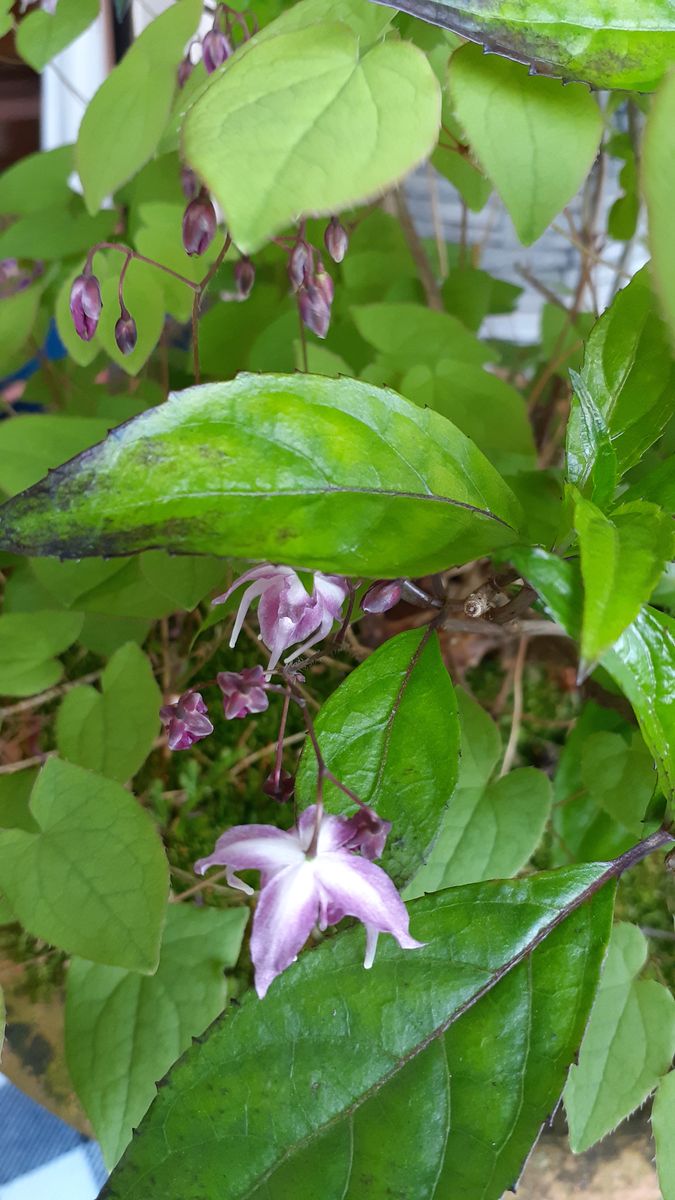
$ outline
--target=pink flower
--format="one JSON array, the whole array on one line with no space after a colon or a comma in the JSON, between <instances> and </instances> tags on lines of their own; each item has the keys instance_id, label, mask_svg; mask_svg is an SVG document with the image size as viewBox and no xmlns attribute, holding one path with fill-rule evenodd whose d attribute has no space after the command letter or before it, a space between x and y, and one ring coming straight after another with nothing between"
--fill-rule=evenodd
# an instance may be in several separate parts
<instances>
[{"instance_id":1,"label":"pink flower","mask_svg":"<svg viewBox=\"0 0 675 1200\"><path fill-rule=\"evenodd\" d=\"M312 593L308 593L296 572L289 567L266 564L249 570L235 581L228 591L214 600L213 604L224 603L241 584L248 583L241 600L230 639L230 648L235 645L251 603L259 596L258 616L261 639L271 653L267 671L273 670L284 652L293 644L302 643L286 661L290 661L327 636L334 622L340 619L342 606L349 589L346 578L314 572Z\"/></svg>"},{"instance_id":2,"label":"pink flower","mask_svg":"<svg viewBox=\"0 0 675 1200\"><path fill-rule=\"evenodd\" d=\"M168 733L168 745L171 750L180 750L189 748L196 742L210 735L214 728L207 714L208 710L202 696L196 692L187 692L175 703L163 706L160 710L160 718Z\"/></svg>"},{"instance_id":3,"label":"pink flower","mask_svg":"<svg viewBox=\"0 0 675 1200\"><path fill-rule=\"evenodd\" d=\"M262 667L258 665L252 668L246 668L239 672L220 672L217 676L217 682L223 694L223 704L224 714L227 719L242 718L250 714L263 712L269 707L269 701L265 688L266 678Z\"/></svg>"},{"instance_id":4,"label":"pink flower","mask_svg":"<svg viewBox=\"0 0 675 1200\"><path fill-rule=\"evenodd\" d=\"M409 934L409 914L389 876L372 862L355 852L358 835L352 818L323 814L315 850L311 852L317 815L316 805L303 811L296 827L286 832L269 825L236 826L220 836L211 855L195 863L195 871L203 875L210 866L225 866L228 883L252 895L252 890L232 872L252 869L261 871L261 893L254 916L251 939L251 955L255 970L255 986L260 999L265 995L272 981L295 960L316 924L322 930L348 916L356 917L366 926L365 968L372 967L379 933L390 932L404 950L423 946Z\"/></svg>"}]
</instances>

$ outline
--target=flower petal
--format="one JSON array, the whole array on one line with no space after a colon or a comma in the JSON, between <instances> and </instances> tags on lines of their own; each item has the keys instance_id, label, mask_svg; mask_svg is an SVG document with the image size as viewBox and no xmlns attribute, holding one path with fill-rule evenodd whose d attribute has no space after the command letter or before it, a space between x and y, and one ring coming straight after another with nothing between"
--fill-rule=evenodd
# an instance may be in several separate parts
<instances>
[{"instance_id":1,"label":"flower petal","mask_svg":"<svg viewBox=\"0 0 675 1200\"><path fill-rule=\"evenodd\" d=\"M366 859L342 850L319 855L315 861L315 872L333 922L340 916L352 915L374 930L391 933L403 949L419 948L424 945L409 935L409 919L407 910L391 879L381 868Z\"/></svg>"},{"instance_id":2,"label":"flower petal","mask_svg":"<svg viewBox=\"0 0 675 1200\"><path fill-rule=\"evenodd\" d=\"M319 906L314 864L306 861L298 865L289 867L274 876L262 890L254 918L250 946L252 960L255 968L255 986L259 997L263 998L274 978L286 969L297 957L317 920Z\"/></svg>"},{"instance_id":3,"label":"flower petal","mask_svg":"<svg viewBox=\"0 0 675 1200\"><path fill-rule=\"evenodd\" d=\"M211 866L226 866L235 870L250 869L276 873L288 866L304 862L304 854L296 833L283 831L273 826L252 824L247 826L238 826L225 831L218 839L212 854L197 861L194 868L197 873L202 874Z\"/></svg>"},{"instance_id":4,"label":"flower petal","mask_svg":"<svg viewBox=\"0 0 675 1200\"><path fill-rule=\"evenodd\" d=\"M317 852L320 856L324 853L339 849L347 843L353 836L353 827L350 819L324 812L319 833ZM313 838L316 819L316 805L311 805L300 814L295 829L303 850L307 850Z\"/></svg>"}]
</instances>

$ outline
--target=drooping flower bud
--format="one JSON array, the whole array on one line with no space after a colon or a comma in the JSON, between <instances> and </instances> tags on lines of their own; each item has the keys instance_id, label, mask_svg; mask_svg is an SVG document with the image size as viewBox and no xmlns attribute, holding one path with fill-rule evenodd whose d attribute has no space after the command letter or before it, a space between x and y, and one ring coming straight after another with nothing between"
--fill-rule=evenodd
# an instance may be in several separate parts
<instances>
[{"instance_id":1,"label":"drooping flower bud","mask_svg":"<svg viewBox=\"0 0 675 1200\"><path fill-rule=\"evenodd\" d=\"M320 286L313 282L309 282L306 286L300 289L298 296L298 301L301 320L308 329L322 339L326 337L330 323L330 304L327 300L324 292Z\"/></svg>"},{"instance_id":2,"label":"drooping flower bud","mask_svg":"<svg viewBox=\"0 0 675 1200\"><path fill-rule=\"evenodd\" d=\"M195 173L189 167L183 166L181 169L181 187L184 195L188 201L194 199L198 194L200 190L200 186L199 181Z\"/></svg>"},{"instance_id":3,"label":"drooping flower bud","mask_svg":"<svg viewBox=\"0 0 675 1200\"><path fill-rule=\"evenodd\" d=\"M178 68L177 77L178 88L182 89L192 73L194 65L188 55L181 60Z\"/></svg>"},{"instance_id":4,"label":"drooping flower bud","mask_svg":"<svg viewBox=\"0 0 675 1200\"><path fill-rule=\"evenodd\" d=\"M187 253L192 256L200 256L205 253L214 238L217 226L217 219L215 210L206 190L202 188L198 196L189 203L183 216L182 233L184 247Z\"/></svg>"},{"instance_id":5,"label":"drooping flower bud","mask_svg":"<svg viewBox=\"0 0 675 1200\"><path fill-rule=\"evenodd\" d=\"M285 803L291 800L293 796L295 787L295 777L286 770L281 769L277 777L274 771L263 781L262 789L265 794L280 803Z\"/></svg>"},{"instance_id":6,"label":"drooping flower bud","mask_svg":"<svg viewBox=\"0 0 675 1200\"><path fill-rule=\"evenodd\" d=\"M122 308L120 317L116 323L114 333L116 343L118 348L122 354L127 355L131 354L135 348L137 341L137 329L135 321L126 308Z\"/></svg>"},{"instance_id":7,"label":"drooping flower bud","mask_svg":"<svg viewBox=\"0 0 675 1200\"><path fill-rule=\"evenodd\" d=\"M270 704L265 688L267 682L263 668L259 665L252 668L246 668L239 672L219 672L216 678L223 695L223 708L226 719L242 718L251 714L265 711Z\"/></svg>"},{"instance_id":8,"label":"drooping flower bud","mask_svg":"<svg viewBox=\"0 0 675 1200\"><path fill-rule=\"evenodd\" d=\"M327 273L321 260L319 260L313 282L322 292L329 307L332 305L334 294L334 283L332 277Z\"/></svg>"},{"instance_id":9,"label":"drooping flower bud","mask_svg":"<svg viewBox=\"0 0 675 1200\"><path fill-rule=\"evenodd\" d=\"M211 29L204 37L202 43L202 56L205 69L207 74L211 74L221 66L232 54L232 46L225 34L217 29Z\"/></svg>"},{"instance_id":10,"label":"drooping flower bud","mask_svg":"<svg viewBox=\"0 0 675 1200\"><path fill-rule=\"evenodd\" d=\"M299 241L296 244L290 254L288 264L288 272L290 281L294 291L297 291L304 283L306 274L310 265L310 258L309 249L305 242Z\"/></svg>"},{"instance_id":11,"label":"drooping flower bud","mask_svg":"<svg viewBox=\"0 0 675 1200\"><path fill-rule=\"evenodd\" d=\"M194 692L187 692L180 697L177 702L161 707L159 716L167 731L169 749L180 750L189 748L196 742L210 735L213 731L213 726L207 714L208 710L200 693Z\"/></svg>"},{"instance_id":12,"label":"drooping flower bud","mask_svg":"<svg viewBox=\"0 0 675 1200\"><path fill-rule=\"evenodd\" d=\"M337 217L333 217L326 228L324 236L324 243L329 254L335 263L340 263L344 259L349 245L349 239L347 231Z\"/></svg>"},{"instance_id":13,"label":"drooping flower bud","mask_svg":"<svg viewBox=\"0 0 675 1200\"><path fill-rule=\"evenodd\" d=\"M73 281L70 296L70 309L77 335L84 341L91 340L96 331L102 308L102 301L99 280L91 272L82 274Z\"/></svg>"},{"instance_id":14,"label":"drooping flower bud","mask_svg":"<svg viewBox=\"0 0 675 1200\"><path fill-rule=\"evenodd\" d=\"M255 280L255 268L250 258L244 256L236 264L234 268L234 273L237 291L241 299L246 299L249 295L253 287Z\"/></svg>"},{"instance_id":15,"label":"drooping flower bud","mask_svg":"<svg viewBox=\"0 0 675 1200\"><path fill-rule=\"evenodd\" d=\"M378 580L368 588L361 602L362 610L368 613L383 613L393 608L400 601L402 589L400 580Z\"/></svg>"}]
</instances>

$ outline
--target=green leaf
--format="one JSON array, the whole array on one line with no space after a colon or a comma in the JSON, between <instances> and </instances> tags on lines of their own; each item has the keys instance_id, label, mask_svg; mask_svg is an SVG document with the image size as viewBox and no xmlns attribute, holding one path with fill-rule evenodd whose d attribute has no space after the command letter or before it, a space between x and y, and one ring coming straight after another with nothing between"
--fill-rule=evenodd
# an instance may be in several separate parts
<instances>
[{"instance_id":1,"label":"green leaf","mask_svg":"<svg viewBox=\"0 0 675 1200\"><path fill-rule=\"evenodd\" d=\"M614 510L611 517L605 515L590 501L578 497L575 507L575 524L579 539L584 595L581 641L582 670L588 671L634 619L653 591L671 554L673 541L672 520L655 505L637 501Z\"/></svg>"},{"instance_id":2,"label":"green leaf","mask_svg":"<svg viewBox=\"0 0 675 1200\"><path fill-rule=\"evenodd\" d=\"M656 1148L656 1160L659 1183L663 1200L675 1200L675 1143L672 1136L673 1127L675 1120L675 1071L672 1071L661 1080L657 1090L652 1108L652 1127Z\"/></svg>"},{"instance_id":3,"label":"green leaf","mask_svg":"<svg viewBox=\"0 0 675 1200\"><path fill-rule=\"evenodd\" d=\"M646 606L603 659L603 664L628 698L639 722L644 737L657 763L660 782L665 794L671 797L675 792L675 707L672 702L675 691L675 619Z\"/></svg>"},{"instance_id":4,"label":"green leaf","mask_svg":"<svg viewBox=\"0 0 675 1200\"><path fill-rule=\"evenodd\" d=\"M542 0L482 0L478 8L475 0L397 0L396 7L447 28L493 51L527 64L543 74L584 81L595 87L643 91L653 90L675 57L675 17L669 0L641 0L638 5L625 5L619 0Z\"/></svg>"},{"instance_id":5,"label":"green leaf","mask_svg":"<svg viewBox=\"0 0 675 1200\"><path fill-rule=\"evenodd\" d=\"M34 833L39 828L29 809L30 796L38 773L37 769L31 768L13 772L0 777L0 827L5 829L18 828Z\"/></svg>"},{"instance_id":6,"label":"green leaf","mask_svg":"<svg viewBox=\"0 0 675 1200\"><path fill-rule=\"evenodd\" d=\"M19 829L0 830L0 888L28 932L69 952L99 962L150 973L156 969L168 887L168 865L153 822L134 798L119 784L52 757L43 768L31 796L30 809L40 831L32 834Z\"/></svg>"},{"instance_id":7,"label":"green leaf","mask_svg":"<svg viewBox=\"0 0 675 1200\"><path fill-rule=\"evenodd\" d=\"M99 12L99 0L58 0L54 14L35 8L20 21L16 37L16 46L19 54L36 72L41 73L52 59L70 44L92 24Z\"/></svg>"},{"instance_id":8,"label":"green leaf","mask_svg":"<svg viewBox=\"0 0 675 1200\"><path fill-rule=\"evenodd\" d=\"M675 619L646 605L602 659L602 664L625 694L633 708L645 740L657 763L660 784L667 797L675 794L675 707L671 701L675 690ZM580 576L574 565L540 549L519 549L509 554L511 560L539 593L548 611L572 636L577 636L578 615L581 610Z\"/></svg>"},{"instance_id":9,"label":"green leaf","mask_svg":"<svg viewBox=\"0 0 675 1200\"><path fill-rule=\"evenodd\" d=\"M598 805L635 838L644 835L643 821L656 785L656 777L653 758L639 734L635 735L630 744L617 732L597 732L586 738L582 746L581 781Z\"/></svg>"},{"instance_id":10,"label":"green leaf","mask_svg":"<svg viewBox=\"0 0 675 1200\"><path fill-rule=\"evenodd\" d=\"M452 56L449 69L449 87L457 117L466 132L474 154L500 194L514 222L518 238L528 245L541 235L559 211L572 199L586 176L597 153L602 130L602 117L596 101L582 85L563 86L554 80L534 78L519 64L495 57L486 57L477 46L465 45Z\"/></svg>"},{"instance_id":11,"label":"green leaf","mask_svg":"<svg viewBox=\"0 0 675 1200\"><path fill-rule=\"evenodd\" d=\"M20 258L53 260L85 253L95 243L106 240L113 232L117 218L114 211L109 210L89 216L80 197L72 197L67 203L50 205L21 216L0 234L0 258Z\"/></svg>"},{"instance_id":12,"label":"green leaf","mask_svg":"<svg viewBox=\"0 0 675 1200\"><path fill-rule=\"evenodd\" d=\"M381 946L371 973L362 972L363 932L357 929L328 940L276 981L262 1005L249 993L238 1010L210 1028L202 1046L191 1048L173 1071L105 1192L107 1200L182 1200L188 1194L216 1200L227 1176L228 1200L273 1200L306 1194L306 1184L320 1168L321 1200L382 1200L396 1188L410 1200L429 1200L430 1195L497 1200L514 1181L546 1115L555 1103L589 1010L608 933L612 896L610 888L561 923L564 903L577 904L604 875L596 865L514 882L481 884L436 894L411 905L412 930L428 947L402 953L391 940Z\"/></svg>"},{"instance_id":13,"label":"green leaf","mask_svg":"<svg viewBox=\"0 0 675 1200\"><path fill-rule=\"evenodd\" d=\"M451 797L457 777L459 754L459 731L453 687L440 655L437 638L424 631L410 630L386 642L364 661L325 702L314 723L322 755L333 774L393 825L381 865L401 885L420 867L437 832L439 820ZM317 776L315 754L307 743L296 779L296 794L301 808L315 802ZM356 808L344 794L327 781L323 787L327 806L331 811L352 813Z\"/></svg>"},{"instance_id":14,"label":"green leaf","mask_svg":"<svg viewBox=\"0 0 675 1200\"><path fill-rule=\"evenodd\" d=\"M94 341L127 374L136 375L145 364L156 346L163 330L165 317L164 292L154 269L137 261L132 261L124 279L124 298L127 309L137 322L137 342L133 351L126 356L118 349L115 339L115 325L120 315L118 288L120 261L110 264L108 277L101 276L101 288L103 308Z\"/></svg>"},{"instance_id":15,"label":"green leaf","mask_svg":"<svg viewBox=\"0 0 675 1200\"><path fill-rule=\"evenodd\" d=\"M158 592L167 596L175 608L191 611L224 580L226 573L225 564L219 559L184 556L172 558L162 551L145 553L140 561L142 575Z\"/></svg>"},{"instance_id":16,"label":"green leaf","mask_svg":"<svg viewBox=\"0 0 675 1200\"><path fill-rule=\"evenodd\" d=\"M25 414L0 423L0 489L11 495L35 483L51 469L104 437L108 430L108 422L99 419L47 414Z\"/></svg>"},{"instance_id":17,"label":"green leaf","mask_svg":"<svg viewBox=\"0 0 675 1200\"><path fill-rule=\"evenodd\" d=\"M2 299L0 303L0 371L10 370L17 365L14 357L22 348L33 331L37 317L39 303L41 298L41 290L39 286L34 286ZM14 421L4 421L3 426L10 426Z\"/></svg>"},{"instance_id":18,"label":"green leaf","mask_svg":"<svg viewBox=\"0 0 675 1200\"><path fill-rule=\"evenodd\" d=\"M618 295L594 327L585 348L583 370L573 378L575 393L567 431L567 470L569 480L602 507L611 499L617 479L639 461L649 447L660 435L673 410L672 399L675 374L666 328L658 315L645 271L640 271Z\"/></svg>"},{"instance_id":19,"label":"green leaf","mask_svg":"<svg viewBox=\"0 0 675 1200\"><path fill-rule=\"evenodd\" d=\"M669 1069L675 1050L675 999L665 987L653 980L640 981L636 978L646 962L648 946L645 936L634 926L620 923L614 929L597 996L581 1048L578 1065L572 1066L564 1094L572 1150L577 1154L587 1150L636 1109L654 1089L660 1076Z\"/></svg>"},{"instance_id":20,"label":"green leaf","mask_svg":"<svg viewBox=\"0 0 675 1200\"><path fill-rule=\"evenodd\" d=\"M675 220L671 201L675 187L675 163L670 149L671 133L675 116L675 72L671 69L654 100L645 128L642 153L642 183L648 211L648 239L652 257L651 268L665 317L670 329L671 341L675 342Z\"/></svg>"},{"instance_id":21,"label":"green leaf","mask_svg":"<svg viewBox=\"0 0 675 1200\"><path fill-rule=\"evenodd\" d=\"M6 613L0 616L0 695L17 696L28 696L50 687L60 679L63 669L61 662L55 657L67 649L77 638L81 628L83 619L81 614L59 611L44 611L27 613Z\"/></svg>"},{"instance_id":22,"label":"green leaf","mask_svg":"<svg viewBox=\"0 0 675 1200\"><path fill-rule=\"evenodd\" d=\"M430 365L451 358L458 362L479 368L491 358L489 348L477 339L456 317L415 304L395 303L383 303L356 307L351 313L360 336L397 367L404 369L415 366L422 361Z\"/></svg>"},{"instance_id":23,"label":"green leaf","mask_svg":"<svg viewBox=\"0 0 675 1200\"><path fill-rule=\"evenodd\" d=\"M73 689L66 694L59 709L56 722L56 736L58 751L64 759L123 783L132 778L148 756L159 728L159 708L163 700L149 661L135 643L130 642L114 653L101 676L101 694L93 687L84 685Z\"/></svg>"},{"instance_id":24,"label":"green leaf","mask_svg":"<svg viewBox=\"0 0 675 1200\"><path fill-rule=\"evenodd\" d=\"M345 25L358 37L361 46L369 46L383 35L394 19L395 14L382 6L366 4L361 0L299 0L263 28L254 38L255 45L264 40L300 30L325 21L338 22ZM242 48L245 53L249 52L246 42Z\"/></svg>"},{"instance_id":25,"label":"green leaf","mask_svg":"<svg viewBox=\"0 0 675 1200\"><path fill-rule=\"evenodd\" d=\"M0 509L0 549L70 557L130 553L150 546L191 553L226 554L369 576L419 575L476 557L512 541L521 514L512 493L472 443L447 421L392 394L352 380L304 376L241 376L232 382L191 389L115 430L106 441Z\"/></svg>"},{"instance_id":26,"label":"green leaf","mask_svg":"<svg viewBox=\"0 0 675 1200\"><path fill-rule=\"evenodd\" d=\"M461 754L459 776L451 801L441 818L439 832L426 867L419 872L408 889L407 896L415 896L447 887L514 875L528 861L541 838L551 810L551 784L542 771L526 767L489 782L501 750L501 740L494 722L484 710L464 692L458 690Z\"/></svg>"},{"instance_id":27,"label":"green leaf","mask_svg":"<svg viewBox=\"0 0 675 1200\"><path fill-rule=\"evenodd\" d=\"M430 153L436 141L440 119L440 87L423 53L408 42L380 42L364 53L357 36L344 25L316 25L264 40L233 60L189 109L183 128L183 149L186 159L218 199L235 244L244 252L253 252L302 213L332 213L375 195L395 183Z\"/></svg>"},{"instance_id":28,"label":"green leaf","mask_svg":"<svg viewBox=\"0 0 675 1200\"><path fill-rule=\"evenodd\" d=\"M168 906L157 971L152 977L112 966L103 966L76 958L69 964L66 1006L66 1051L69 1073L110 1168L116 1163L156 1094L156 1084L190 1044L222 1012L228 988L222 969L236 964L248 915L248 909L198 909L182 903Z\"/></svg>"},{"instance_id":29,"label":"green leaf","mask_svg":"<svg viewBox=\"0 0 675 1200\"><path fill-rule=\"evenodd\" d=\"M52 205L58 207L73 195L67 183L74 166L74 146L66 145L47 151L40 151L20 159L0 175L0 212L17 216L40 210Z\"/></svg>"},{"instance_id":30,"label":"green leaf","mask_svg":"<svg viewBox=\"0 0 675 1200\"><path fill-rule=\"evenodd\" d=\"M616 742L614 748L622 770L631 751L627 740L633 730L618 713L589 701L585 704L563 746L554 779L554 803L552 813L553 840L551 852L553 866L565 865L572 861L587 861L607 860L617 857L634 843L636 837L608 813L612 801L602 783L593 772L595 746L603 748L602 738L621 734L621 748ZM625 811L632 819L632 797L626 795ZM604 801L609 801L607 810L599 805ZM582 766L586 768L582 778Z\"/></svg>"},{"instance_id":31,"label":"green leaf","mask_svg":"<svg viewBox=\"0 0 675 1200\"><path fill-rule=\"evenodd\" d=\"M77 168L83 185L85 201L90 214L96 213L107 195L114 192L140 169L153 154L169 117L176 84L177 66L186 44L196 28L202 12L202 0L180 0L151 22L102 84L87 107L80 128L76 149Z\"/></svg>"},{"instance_id":32,"label":"green leaf","mask_svg":"<svg viewBox=\"0 0 675 1200\"><path fill-rule=\"evenodd\" d=\"M444 359L430 367L427 358L406 372L399 385L401 393L418 403L432 408L454 422L461 431L471 438L491 462L501 471L534 464L535 452L532 429L522 395L500 378L472 364Z\"/></svg>"}]
</instances>

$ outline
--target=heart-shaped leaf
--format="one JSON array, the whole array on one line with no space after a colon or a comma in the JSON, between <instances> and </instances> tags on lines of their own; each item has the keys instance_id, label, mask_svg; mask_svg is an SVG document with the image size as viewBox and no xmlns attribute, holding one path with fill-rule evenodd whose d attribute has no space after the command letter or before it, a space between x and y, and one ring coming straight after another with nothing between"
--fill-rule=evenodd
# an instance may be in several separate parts
<instances>
[{"instance_id":1,"label":"heart-shaped leaf","mask_svg":"<svg viewBox=\"0 0 675 1200\"><path fill-rule=\"evenodd\" d=\"M17 51L36 72L41 73L53 57L73 42L95 19L100 10L99 0L59 0L53 13L37 7L27 14L19 24L16 36Z\"/></svg>"},{"instance_id":2,"label":"heart-shaped leaf","mask_svg":"<svg viewBox=\"0 0 675 1200\"><path fill-rule=\"evenodd\" d=\"M381 42L363 53L357 36L344 25L318 24L264 40L234 60L190 108L183 127L183 149L186 159L219 200L235 244L244 252L253 252L279 230L305 214L331 213L376 195L395 183L430 153L436 141L440 120L440 87L424 54L409 42Z\"/></svg>"},{"instance_id":3,"label":"heart-shaped leaf","mask_svg":"<svg viewBox=\"0 0 675 1200\"><path fill-rule=\"evenodd\" d=\"M354 380L317 377L240 375L235 381L189 389L113 431L103 443L64 465L40 483L0 508L0 548L31 554L73 557L127 554L153 546L184 552L251 557L330 571L379 576L420 575L471 559L513 541L521 511L509 488L476 447L446 419L385 391Z\"/></svg>"},{"instance_id":4,"label":"heart-shaped leaf","mask_svg":"<svg viewBox=\"0 0 675 1200\"><path fill-rule=\"evenodd\" d=\"M594 87L646 91L654 89L675 57L675 14L670 0L643 0L628 4L621 0L482 0L477 5L476 0L395 0L395 7L422 19L450 29L490 50L531 66L538 73L587 82Z\"/></svg>"}]
</instances>

